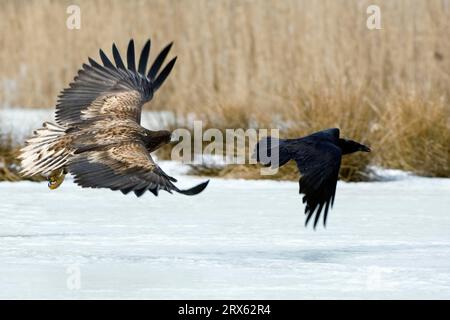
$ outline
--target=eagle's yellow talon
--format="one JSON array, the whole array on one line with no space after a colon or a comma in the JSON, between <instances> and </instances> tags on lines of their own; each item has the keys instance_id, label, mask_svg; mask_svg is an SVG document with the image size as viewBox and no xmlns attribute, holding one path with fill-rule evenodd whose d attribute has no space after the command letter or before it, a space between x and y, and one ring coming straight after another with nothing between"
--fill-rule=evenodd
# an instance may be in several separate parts
<instances>
[{"instance_id":1,"label":"eagle's yellow talon","mask_svg":"<svg viewBox=\"0 0 450 320\"><path fill-rule=\"evenodd\" d=\"M53 190L57 188L61 185L64 180L66 174L65 174L64 170L58 170L60 171L52 172L52 173L48 178L48 185L49 189Z\"/></svg>"}]
</instances>

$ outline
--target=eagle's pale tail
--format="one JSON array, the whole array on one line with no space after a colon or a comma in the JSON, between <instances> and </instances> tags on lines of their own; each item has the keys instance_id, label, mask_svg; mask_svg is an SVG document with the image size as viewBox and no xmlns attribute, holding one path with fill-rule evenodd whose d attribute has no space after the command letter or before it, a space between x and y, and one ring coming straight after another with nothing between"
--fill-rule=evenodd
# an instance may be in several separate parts
<instances>
[{"instance_id":1,"label":"eagle's pale tail","mask_svg":"<svg viewBox=\"0 0 450 320\"><path fill-rule=\"evenodd\" d=\"M68 147L63 138L65 135L65 128L58 125L47 122L45 122L42 128L36 130L33 136L26 141L26 145L21 149L19 157L22 169L21 174L25 176L31 176L40 174L48 177L53 172L63 168L72 152Z\"/></svg>"}]
</instances>

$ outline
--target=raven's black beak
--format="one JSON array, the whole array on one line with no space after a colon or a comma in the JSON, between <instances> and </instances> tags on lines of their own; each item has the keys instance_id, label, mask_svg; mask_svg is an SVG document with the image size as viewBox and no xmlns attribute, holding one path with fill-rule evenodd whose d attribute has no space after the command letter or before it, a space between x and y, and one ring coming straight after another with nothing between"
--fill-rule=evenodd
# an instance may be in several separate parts
<instances>
[{"instance_id":1,"label":"raven's black beak","mask_svg":"<svg viewBox=\"0 0 450 320\"><path fill-rule=\"evenodd\" d=\"M360 149L359 150L363 152L371 152L371 149L368 147L364 145L361 145Z\"/></svg>"}]
</instances>

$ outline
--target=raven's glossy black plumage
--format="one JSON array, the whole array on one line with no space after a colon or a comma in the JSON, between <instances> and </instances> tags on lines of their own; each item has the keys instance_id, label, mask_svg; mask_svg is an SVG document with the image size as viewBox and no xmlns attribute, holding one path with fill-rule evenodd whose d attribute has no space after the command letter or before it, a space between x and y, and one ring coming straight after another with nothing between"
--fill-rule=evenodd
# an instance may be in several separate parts
<instances>
[{"instance_id":1,"label":"raven's glossy black plumage","mask_svg":"<svg viewBox=\"0 0 450 320\"><path fill-rule=\"evenodd\" d=\"M315 213L314 229L318 223L322 210L324 213L323 221L325 226L329 208L333 205L342 155L348 154L359 151L370 152L368 147L354 141L339 138L339 129L335 128L321 131L302 138L292 139L277 139L269 137L263 139L257 144L255 152L257 160L263 164L274 167L282 166L290 160L294 160L296 163L301 175L299 182L300 188L299 193L304 194L303 203L306 203L305 212L307 216L305 225L306 226Z\"/></svg>"}]
</instances>

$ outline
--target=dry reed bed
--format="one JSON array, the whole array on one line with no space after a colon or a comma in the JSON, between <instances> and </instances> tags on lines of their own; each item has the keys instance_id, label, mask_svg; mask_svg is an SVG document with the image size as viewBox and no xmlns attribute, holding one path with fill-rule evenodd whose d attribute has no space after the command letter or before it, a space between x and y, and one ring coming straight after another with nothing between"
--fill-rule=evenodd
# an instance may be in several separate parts
<instances>
[{"instance_id":1,"label":"dry reed bed","mask_svg":"<svg viewBox=\"0 0 450 320\"><path fill-rule=\"evenodd\" d=\"M13 141L10 134L5 134L0 131L0 181L19 181L24 180L37 181L41 181L44 179L38 176L25 178L19 174L20 168L20 162L17 157L19 153L19 148Z\"/></svg>"},{"instance_id":2,"label":"dry reed bed","mask_svg":"<svg viewBox=\"0 0 450 320\"><path fill-rule=\"evenodd\" d=\"M133 37L140 46L148 36L153 40L153 52L171 40L175 40L174 53L180 57L173 73L149 107L174 110L182 118L190 112L205 121L205 127L236 128L257 124L262 127L281 127L281 135L291 137L300 136L325 127L339 126L343 135L371 144L374 154L349 157L343 162L345 177L352 178L354 172L363 172L367 163L408 170L430 176L450 176L450 0L376 0L381 9L383 30L366 29L366 7L374 1L295 0L177 1L154 0L144 1L95 0L91 1L3 1L0 15L0 75L0 105L40 107L54 105L58 91L70 81L87 56L98 57L97 50L100 46L108 51L113 40L124 49L129 38ZM68 30L65 25L66 6L73 3L81 5L82 30Z\"/></svg>"}]
</instances>

